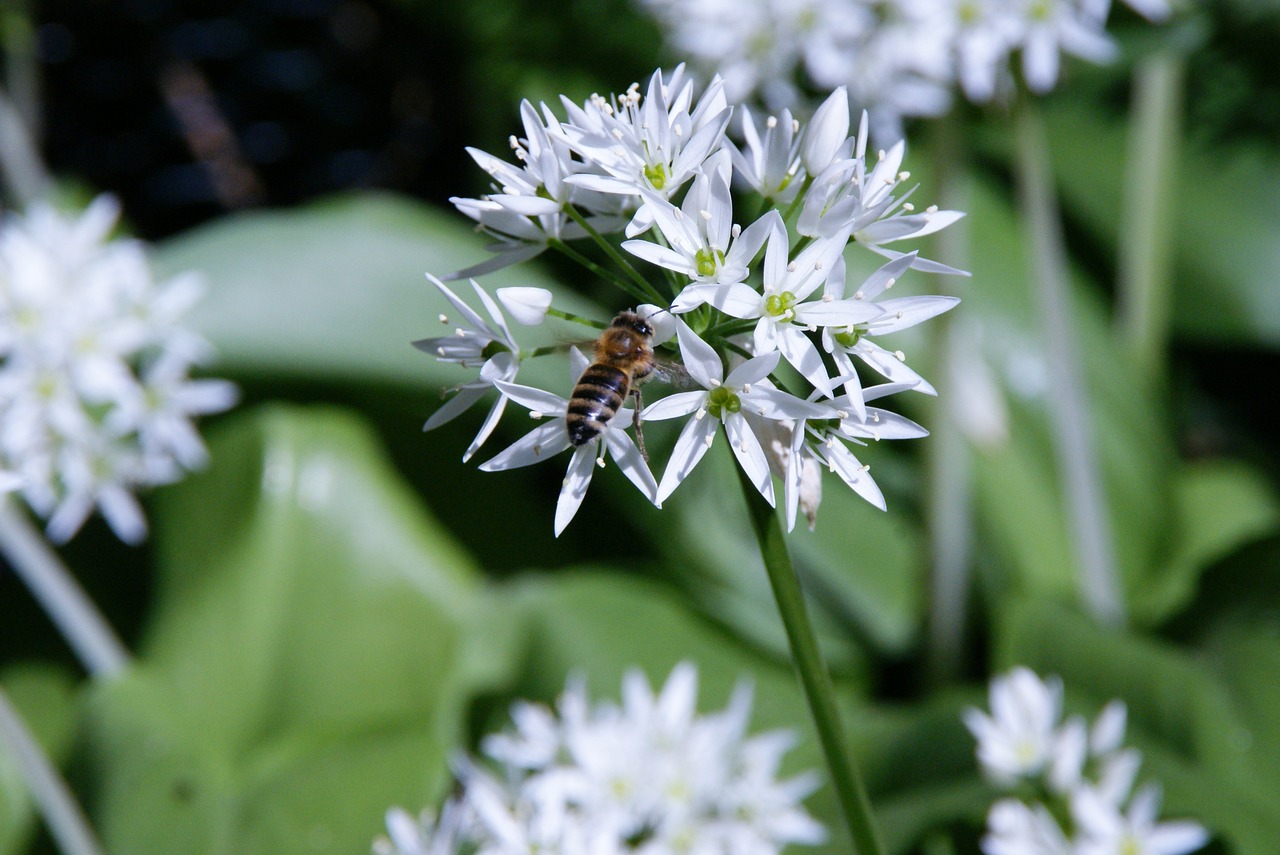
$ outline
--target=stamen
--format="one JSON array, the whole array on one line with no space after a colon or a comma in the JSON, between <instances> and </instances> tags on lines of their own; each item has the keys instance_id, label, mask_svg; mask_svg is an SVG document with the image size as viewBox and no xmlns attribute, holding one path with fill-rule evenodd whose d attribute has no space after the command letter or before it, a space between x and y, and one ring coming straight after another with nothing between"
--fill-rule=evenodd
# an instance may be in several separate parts
<instances>
[{"instance_id":1,"label":"stamen","mask_svg":"<svg viewBox=\"0 0 1280 855\"><path fill-rule=\"evenodd\" d=\"M773 116L769 116L766 121L766 127L771 130L777 126L777 118Z\"/></svg>"},{"instance_id":2,"label":"stamen","mask_svg":"<svg viewBox=\"0 0 1280 855\"><path fill-rule=\"evenodd\" d=\"M900 350L894 352L894 356L900 361L905 362L905 353Z\"/></svg>"},{"instance_id":3,"label":"stamen","mask_svg":"<svg viewBox=\"0 0 1280 855\"><path fill-rule=\"evenodd\" d=\"M544 415L541 411L531 410L529 413L529 417L535 420L540 420Z\"/></svg>"},{"instance_id":4,"label":"stamen","mask_svg":"<svg viewBox=\"0 0 1280 855\"><path fill-rule=\"evenodd\" d=\"M438 315L438 320L443 324L449 324L448 316L442 313Z\"/></svg>"}]
</instances>

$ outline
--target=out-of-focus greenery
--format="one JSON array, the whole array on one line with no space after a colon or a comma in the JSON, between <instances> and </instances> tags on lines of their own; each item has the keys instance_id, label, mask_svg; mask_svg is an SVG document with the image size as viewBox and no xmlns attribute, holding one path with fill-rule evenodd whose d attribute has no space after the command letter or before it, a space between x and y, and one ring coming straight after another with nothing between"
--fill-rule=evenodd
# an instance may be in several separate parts
<instances>
[{"instance_id":1,"label":"out-of-focus greenery","mask_svg":"<svg viewBox=\"0 0 1280 855\"><path fill-rule=\"evenodd\" d=\"M113 546L92 526L65 554L137 650L137 665L120 681L80 681L23 594L6 578L0 678L53 757L63 763L111 853L346 853L367 851L388 806L424 807L449 789L447 758L503 723L512 698L554 699L569 673L586 674L594 695L614 695L624 669L639 664L658 682L682 658L699 664L704 707L722 705L740 676L756 681L755 728L793 727L804 736L788 768L816 768L820 761L729 461L721 446L659 512L611 470L598 476L580 515L558 541L551 531L558 465L485 475L458 460L480 421L466 416L425 436L420 425L461 374L411 349L410 340L436 334L447 305L423 278L483 260L485 242L442 200L366 190L217 218L158 243L153 258L160 271L203 270L209 291L191 321L220 351L217 372L242 384L244 405L207 425L212 461L207 470L148 498L153 543L139 553ZM1214 832L1213 852L1275 855L1280 818L1280 509L1273 398L1280 340L1280 136L1279 82L1266 78L1280 35L1280 8L1241 2L1200 9L1177 194L1178 245L1166 385L1143 381L1115 337L1111 289L1126 151L1123 102L1129 66L1082 70L1045 103L1075 270L1075 306L1130 626L1103 631L1080 613L1043 396L1018 383L1018 368L1037 343L1022 237L1009 184L1008 124L999 114L963 117L977 164L964 178L972 276L952 317L995 371L1008 405L1008 440L974 449L975 595L960 680L935 688L924 679L923 640L929 597L921 445L867 450L890 506L884 514L830 484L814 531L789 536L890 851L973 852L993 792L978 776L959 710L983 702L986 677L1017 663L1062 676L1069 710L1091 714L1114 696L1129 704L1129 741L1144 752L1144 774L1164 783L1165 814L1195 817ZM517 99L624 88L657 61L656 32L617 2L402 2L409 19L466 47L453 74L483 120L454 145L490 144L513 132ZM606 292L564 285L561 265L535 262L486 277L484 284L549 286L562 307L606 319L620 307ZM0 752L0 855L47 850L11 760ZM911 128L908 168L931 181L929 127ZM831 793L821 790L810 807L836 834L824 851L846 851ZM523 433L523 414L509 412L486 453ZM566 366L525 367L533 381L570 386ZM1255 97L1205 91L1203 79L1236 81ZM938 402L923 399L911 415L928 427L943 415ZM478 170L457 178L457 194L480 192ZM1134 29L1122 43L1145 50L1156 35ZM675 435L647 429L656 458Z\"/></svg>"}]
</instances>

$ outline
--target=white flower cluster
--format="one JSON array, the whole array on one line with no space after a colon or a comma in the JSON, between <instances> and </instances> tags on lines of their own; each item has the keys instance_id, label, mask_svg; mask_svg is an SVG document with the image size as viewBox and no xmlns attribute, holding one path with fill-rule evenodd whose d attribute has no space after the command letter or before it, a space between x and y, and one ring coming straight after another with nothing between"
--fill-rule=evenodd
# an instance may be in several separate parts
<instances>
[{"instance_id":1,"label":"white flower cluster","mask_svg":"<svg viewBox=\"0 0 1280 855\"><path fill-rule=\"evenodd\" d=\"M937 116L949 110L951 89L957 82L971 101L985 102L1007 92L1012 82L1010 59L1020 54L1022 76L1030 90L1041 94L1053 88L1059 75L1061 53L1101 63L1112 59L1115 49L1105 30L1111 0L785 0L639 0L664 26L675 52L707 71L723 75L729 97L738 100L755 93L768 105L796 104L798 77L823 91L845 86L856 103L871 111L879 129L896 127L904 116ZM1151 20L1163 20L1170 14L1167 0L1126 0L1131 7Z\"/></svg>"},{"instance_id":2,"label":"white flower cluster","mask_svg":"<svg viewBox=\"0 0 1280 855\"><path fill-rule=\"evenodd\" d=\"M594 98L581 107L564 100L570 121L559 122L547 106L523 105L526 139L513 141L520 168L477 151L472 153L495 179L493 192L481 199L454 199L458 207L498 240L493 259L447 278L463 278L527 258L550 247L584 258L565 241L588 237L614 268L590 262L635 298L652 335L640 335L684 368L697 390L672 394L639 413L613 401L591 436L575 442L566 428L566 416L580 403L560 394L514 383L521 360L540 351L522 351L508 327L499 302L522 323L537 325L556 313L549 294L533 289L503 289L496 301L471 281L487 320L439 280L431 279L462 317L453 334L414 343L427 353L480 371L426 423L428 430L450 420L495 388L500 395L464 460L489 436L510 399L538 418L557 417L481 466L486 472L528 465L575 447L555 513L558 536L580 507L594 470L609 454L655 506L672 494L723 430L740 465L768 502L776 505L771 470L782 479L789 528L801 509L813 525L819 464L831 470L860 495L883 509L883 495L848 446L926 435L921 426L869 403L907 388L936 395L931 384L906 365L904 353L881 346L882 337L934 317L959 302L950 296L887 296L907 270L955 274L963 272L885 245L929 235L963 216L958 211L918 210L908 201L901 141L868 164L866 116L852 137L847 95L837 90L804 126L785 112L758 125L744 108L744 141L737 145L726 135L731 113L720 81L715 79L697 102L681 67L667 77L655 72L643 97L635 85L622 97ZM649 471L647 456L626 431L634 423L688 417L660 481ZM853 244L879 255L879 268L861 283L846 283L845 249ZM765 211L745 228L735 220L734 186L747 197L737 210ZM569 387L590 362L575 349ZM866 388L855 362L886 382ZM651 358L648 351L628 358L624 371ZM620 246L605 235L623 232Z\"/></svg>"},{"instance_id":3,"label":"white flower cluster","mask_svg":"<svg viewBox=\"0 0 1280 855\"><path fill-rule=\"evenodd\" d=\"M466 760L458 764L458 790L436 817L428 811L415 818L399 808L387 812L387 835L373 844L376 855L524 855L533 851L567 855L676 855L773 855L789 844L816 844L825 840L825 829L806 812L800 801L817 787L813 774L777 781L779 763L794 741L786 730L746 736L751 700L750 688L741 684L724 711L700 717L695 711L697 675L692 664L678 664L656 697L642 674L635 670L624 677L622 706L588 703L582 682L571 682L554 711L525 702L513 709L516 730L486 739L482 749L502 770L498 776Z\"/></svg>"},{"instance_id":4,"label":"white flower cluster","mask_svg":"<svg viewBox=\"0 0 1280 855\"><path fill-rule=\"evenodd\" d=\"M35 512L48 519L48 534L56 541L68 540L97 506L120 539L135 543L145 537L146 523L132 490L176 480L184 471L204 463L205 450L191 417L223 410L235 403L235 388L223 381L189 379L190 368L210 355L204 341L180 325L180 318L199 296L199 284L189 275L158 286L139 243L109 238L120 212L114 199L99 196L82 214L71 218L39 203L24 216L11 215L0 226L0 465Z\"/></svg>"},{"instance_id":5,"label":"white flower cluster","mask_svg":"<svg viewBox=\"0 0 1280 855\"><path fill-rule=\"evenodd\" d=\"M1123 747L1127 708L1119 700L1108 703L1090 728L1078 715L1062 720L1062 684L1056 679L1043 680L1028 669L1020 667L992 681L990 692L991 715L972 708L964 713L964 721L977 740L977 757L984 774L1002 789L1031 784L1039 799L1002 798L991 807L982 848L986 855L1185 855L1203 847L1209 839L1205 828L1191 821L1158 822L1160 790L1154 783L1132 792L1141 759L1137 750ZM1070 818L1066 830L1059 820Z\"/></svg>"}]
</instances>

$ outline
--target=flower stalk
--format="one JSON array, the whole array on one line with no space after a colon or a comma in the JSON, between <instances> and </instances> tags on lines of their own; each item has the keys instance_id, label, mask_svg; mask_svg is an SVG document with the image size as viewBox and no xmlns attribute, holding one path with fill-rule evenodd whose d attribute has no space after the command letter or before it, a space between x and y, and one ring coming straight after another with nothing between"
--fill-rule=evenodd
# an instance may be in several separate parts
<instances>
[{"instance_id":1,"label":"flower stalk","mask_svg":"<svg viewBox=\"0 0 1280 855\"><path fill-rule=\"evenodd\" d=\"M22 772L34 801L61 852L65 855L100 855L103 851L81 809L63 780L0 687L0 744L6 745Z\"/></svg>"},{"instance_id":2,"label":"flower stalk","mask_svg":"<svg viewBox=\"0 0 1280 855\"><path fill-rule=\"evenodd\" d=\"M885 850L879 836L866 790L852 757L836 704L832 682L821 655L800 586L786 547L781 523L773 507L765 500L745 473L738 469L741 486L787 636L794 664L801 681L837 797L846 821L857 855L884 855Z\"/></svg>"},{"instance_id":3,"label":"flower stalk","mask_svg":"<svg viewBox=\"0 0 1280 855\"><path fill-rule=\"evenodd\" d=\"M0 500L0 550L55 624L87 671L96 676L113 676L124 670L130 658L124 646L46 540L34 527L26 513L10 500Z\"/></svg>"},{"instance_id":4,"label":"flower stalk","mask_svg":"<svg viewBox=\"0 0 1280 855\"><path fill-rule=\"evenodd\" d=\"M1020 203L1030 245L1037 307L1045 343L1051 393L1047 398L1049 420L1078 576L1079 593L1084 607L1101 625L1118 626L1125 622L1125 609L1116 563L1105 492L1093 440L1092 425L1083 387L1085 380L1070 297L1069 276L1064 241L1048 153L1048 139L1043 119L1033 98L1023 97L1015 111L1017 175Z\"/></svg>"},{"instance_id":5,"label":"flower stalk","mask_svg":"<svg viewBox=\"0 0 1280 855\"><path fill-rule=\"evenodd\" d=\"M1129 144L1118 259L1118 326L1143 377L1160 382L1168 331L1172 284L1175 178L1181 110L1180 100L1185 63L1181 54L1169 48L1143 60L1135 72Z\"/></svg>"}]
</instances>

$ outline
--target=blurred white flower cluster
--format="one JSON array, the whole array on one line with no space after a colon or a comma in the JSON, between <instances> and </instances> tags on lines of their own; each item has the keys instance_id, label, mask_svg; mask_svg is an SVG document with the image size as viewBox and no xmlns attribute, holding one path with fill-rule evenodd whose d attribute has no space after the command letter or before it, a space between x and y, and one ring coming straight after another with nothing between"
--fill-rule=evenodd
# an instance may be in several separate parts
<instances>
[{"instance_id":1,"label":"blurred white flower cluster","mask_svg":"<svg viewBox=\"0 0 1280 855\"><path fill-rule=\"evenodd\" d=\"M0 464L31 508L48 521L48 535L57 542L69 539L97 507L120 539L136 543L146 535L146 521L132 492L137 488L170 482L205 461L206 452L191 417L228 409L235 401L235 388L225 381L189 379L190 369L211 355L204 341L180 325L181 317L199 296L200 286L190 275L157 285L138 241L109 238L119 215L117 202L103 195L77 216L68 216L40 203L23 215L10 215L0 225Z\"/></svg>"},{"instance_id":2,"label":"blurred white flower cluster","mask_svg":"<svg viewBox=\"0 0 1280 855\"><path fill-rule=\"evenodd\" d=\"M776 731L747 737L751 689L741 684L724 711L700 717L696 712L697 673L690 663L678 664L656 697L642 673L633 670L624 679L621 705L589 704L582 682L571 682L554 710L525 702L513 709L516 730L487 738L482 749L501 769L497 776L471 761L458 763L458 791L436 816L428 811L415 818L399 808L387 812L387 835L373 844L376 855L449 855L474 852L486 855L526 855L531 852L585 855L696 853L700 855L773 855L789 844L816 844L826 839L823 827L807 813L800 801L817 787L812 774L778 781L779 763L794 741L789 731Z\"/></svg>"},{"instance_id":3,"label":"blurred white flower cluster","mask_svg":"<svg viewBox=\"0 0 1280 855\"><path fill-rule=\"evenodd\" d=\"M1139 752L1123 746L1127 709L1121 701L1111 701L1089 727L1079 715L1062 720L1062 684L1055 678L1044 680L1028 669L1019 667L993 680L990 689L991 715L973 708L966 711L963 720L976 739L978 762L986 777L1003 789L1030 785L1034 798L1003 798L992 805L982 846L985 855L1185 855L1203 847L1209 841L1206 829L1191 821L1158 822L1160 791L1155 783L1133 790L1141 759Z\"/></svg>"},{"instance_id":4,"label":"blurred white flower cluster","mask_svg":"<svg viewBox=\"0 0 1280 855\"><path fill-rule=\"evenodd\" d=\"M674 51L706 72L722 74L729 97L736 100L755 95L772 107L797 104L797 83L805 83L823 91L846 86L855 103L871 111L878 132L898 127L902 117L940 115L948 110L955 83L971 101L984 102L1009 95L1013 80L1010 60L1019 54L1022 78L1033 92L1044 93L1056 85L1062 53L1101 63L1112 59L1115 49L1105 30L1111 0L725 0L639 0L665 28ZM1166 0L1126 0L1131 7L1151 20L1164 20L1170 13Z\"/></svg>"},{"instance_id":5,"label":"blurred white flower cluster","mask_svg":"<svg viewBox=\"0 0 1280 855\"><path fill-rule=\"evenodd\" d=\"M502 306L523 324L538 325L557 313L549 295L536 289L502 289L496 301L472 280L471 286L488 319L437 278L432 280L462 318L450 334L414 343L442 360L480 370L425 425L443 425L495 389L500 397L463 459L469 458L492 432L508 401L518 402L536 418L556 417L480 467L487 472L532 464L574 447L557 507L554 531L559 534L579 509L594 471L610 456L655 506L675 491L723 430L743 471L769 503L777 505L771 473L782 479L789 528L802 511L812 524L819 498L818 468L825 467L871 503L884 508L881 492L850 448L872 440L920 437L925 429L870 402L904 389L937 394L882 338L949 310L956 297L888 295L908 272L963 273L889 245L921 238L958 220L962 213L913 206L901 142L868 158L866 115L853 135L846 92L834 92L805 125L785 111L760 123L743 109L744 140L737 144L726 134L732 111L719 78L697 99L682 67L613 98L594 97L581 107L563 99L570 120L560 122L548 106L523 105L526 138L512 141L519 166L473 150L474 157L494 178L493 192L479 199L454 199L456 205L496 239L494 258L446 279L476 275L554 248L586 263L641 304L631 363L648 364L653 355L682 365L694 390L668 395L636 415L620 393L587 439L571 437L565 418L608 398L596 388L591 402L565 395L591 362L577 350L560 394L515 383L521 361L541 350L522 350L507 325ZM659 481L627 429L638 422L687 418ZM868 250L873 270L863 281L850 281L844 255L849 246ZM566 243L572 239L593 243L599 263ZM859 370L883 382L865 387Z\"/></svg>"}]
</instances>

